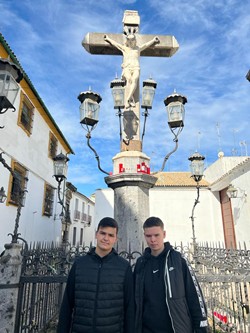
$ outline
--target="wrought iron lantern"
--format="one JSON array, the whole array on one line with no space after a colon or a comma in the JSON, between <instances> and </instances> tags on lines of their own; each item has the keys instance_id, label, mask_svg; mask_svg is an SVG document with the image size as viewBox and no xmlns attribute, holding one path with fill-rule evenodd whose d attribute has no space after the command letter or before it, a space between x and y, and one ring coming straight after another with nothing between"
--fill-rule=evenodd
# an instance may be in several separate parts
<instances>
[{"instance_id":1,"label":"wrought iron lantern","mask_svg":"<svg viewBox=\"0 0 250 333\"><path fill-rule=\"evenodd\" d=\"M143 85L142 98L141 108L148 109L152 109L152 106L155 93L155 90L157 86L156 80L155 82L151 77L150 79L143 81Z\"/></svg>"},{"instance_id":2,"label":"wrought iron lantern","mask_svg":"<svg viewBox=\"0 0 250 333\"><path fill-rule=\"evenodd\" d=\"M174 92L173 94L167 97L164 101L165 106L167 107L168 119L168 123L170 128L177 128L184 127L184 123L185 111L184 105L187 101L186 97Z\"/></svg>"},{"instance_id":3,"label":"wrought iron lantern","mask_svg":"<svg viewBox=\"0 0 250 333\"><path fill-rule=\"evenodd\" d=\"M228 186L227 192L226 192L228 197L231 198L237 198L238 193L238 189L236 188L231 184Z\"/></svg>"},{"instance_id":4,"label":"wrought iron lantern","mask_svg":"<svg viewBox=\"0 0 250 333\"><path fill-rule=\"evenodd\" d=\"M204 170L204 163L205 157L200 154L197 152L191 156L187 159L191 161L190 167L191 171L191 176L197 183L202 179Z\"/></svg>"},{"instance_id":5,"label":"wrought iron lantern","mask_svg":"<svg viewBox=\"0 0 250 333\"><path fill-rule=\"evenodd\" d=\"M124 87L125 85L125 81L115 78L110 84L110 88L112 88L112 93L114 104L114 109L124 109L125 106L124 101L124 95L125 91Z\"/></svg>"},{"instance_id":6,"label":"wrought iron lantern","mask_svg":"<svg viewBox=\"0 0 250 333\"><path fill-rule=\"evenodd\" d=\"M64 179L66 178L67 174L67 170L68 166L67 163L69 160L69 158L62 153L59 154L53 158L54 164L54 176L59 183Z\"/></svg>"},{"instance_id":7,"label":"wrought iron lantern","mask_svg":"<svg viewBox=\"0 0 250 333\"><path fill-rule=\"evenodd\" d=\"M99 104L102 100L101 96L97 93L95 93L89 90L90 91L83 92L79 94L78 98L81 103L80 108L80 122L82 125L91 126L92 128L98 123L99 119L99 114L100 106Z\"/></svg>"},{"instance_id":8,"label":"wrought iron lantern","mask_svg":"<svg viewBox=\"0 0 250 333\"><path fill-rule=\"evenodd\" d=\"M3 187L1 187L0 192L0 203L4 203L7 197L5 193L5 191Z\"/></svg>"},{"instance_id":9,"label":"wrought iron lantern","mask_svg":"<svg viewBox=\"0 0 250 333\"><path fill-rule=\"evenodd\" d=\"M1 114L5 113L8 109L14 109L15 111L14 103L19 90L19 86L18 83L22 80L23 76L23 75L19 67L8 59L2 58L0 58L0 112Z\"/></svg>"}]
</instances>

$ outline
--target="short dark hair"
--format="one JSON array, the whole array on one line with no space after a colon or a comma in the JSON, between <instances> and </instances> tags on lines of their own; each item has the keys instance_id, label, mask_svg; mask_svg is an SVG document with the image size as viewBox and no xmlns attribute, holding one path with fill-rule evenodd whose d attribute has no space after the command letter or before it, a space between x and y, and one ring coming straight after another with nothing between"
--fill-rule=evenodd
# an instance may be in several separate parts
<instances>
[{"instance_id":1,"label":"short dark hair","mask_svg":"<svg viewBox=\"0 0 250 333\"><path fill-rule=\"evenodd\" d=\"M118 224L116 220L110 217L106 217L102 219L101 219L98 225L97 230L98 231L100 227L111 227L116 229L116 232L118 232Z\"/></svg>"},{"instance_id":2,"label":"short dark hair","mask_svg":"<svg viewBox=\"0 0 250 333\"><path fill-rule=\"evenodd\" d=\"M143 225L143 229L152 227L156 226L160 226L163 230L164 228L164 224L162 220L160 218L152 216L147 219L146 220Z\"/></svg>"}]
</instances>

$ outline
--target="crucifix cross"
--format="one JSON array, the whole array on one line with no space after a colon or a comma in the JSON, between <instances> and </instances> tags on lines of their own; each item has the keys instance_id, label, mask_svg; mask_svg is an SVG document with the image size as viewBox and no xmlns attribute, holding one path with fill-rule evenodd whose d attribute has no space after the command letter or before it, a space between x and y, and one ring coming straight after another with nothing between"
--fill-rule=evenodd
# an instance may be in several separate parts
<instances>
[{"instance_id":1,"label":"crucifix cross","mask_svg":"<svg viewBox=\"0 0 250 333\"><path fill-rule=\"evenodd\" d=\"M85 50L92 54L111 55L123 55L122 70L121 79L125 81L125 108L123 114L123 129L121 151L131 150L141 151L140 130L139 80L140 78L140 63L139 65L140 56L161 57L170 57L178 50L179 46L174 36L157 35L143 35L139 33L140 18L137 11L127 11L124 12L123 25L123 34L89 33L86 35L82 43Z\"/></svg>"}]
</instances>

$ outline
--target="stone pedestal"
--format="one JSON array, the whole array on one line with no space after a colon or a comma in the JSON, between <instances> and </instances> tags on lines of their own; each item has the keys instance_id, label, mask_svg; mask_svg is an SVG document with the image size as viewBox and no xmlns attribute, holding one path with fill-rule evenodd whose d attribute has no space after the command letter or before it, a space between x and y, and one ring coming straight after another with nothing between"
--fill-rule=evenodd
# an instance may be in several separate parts
<instances>
[{"instance_id":1,"label":"stone pedestal","mask_svg":"<svg viewBox=\"0 0 250 333\"><path fill-rule=\"evenodd\" d=\"M149 163L149 159L143 152L122 152L118 154L113 158L114 166L114 174L105 178L107 185L114 190L114 217L117 221L119 225L118 242L118 247L119 251L128 250L130 244L130 246L132 251L141 251L141 247L144 239L142 226L146 218L149 218L149 189L153 187L156 181L156 177L150 175Z\"/></svg>"},{"instance_id":2,"label":"stone pedestal","mask_svg":"<svg viewBox=\"0 0 250 333\"><path fill-rule=\"evenodd\" d=\"M22 247L21 244L12 243L10 244L5 244L5 249L4 253L0 257L0 317L0 333L7 332L14 333L15 322L17 303L18 291L21 272L22 257L20 252Z\"/></svg>"}]
</instances>

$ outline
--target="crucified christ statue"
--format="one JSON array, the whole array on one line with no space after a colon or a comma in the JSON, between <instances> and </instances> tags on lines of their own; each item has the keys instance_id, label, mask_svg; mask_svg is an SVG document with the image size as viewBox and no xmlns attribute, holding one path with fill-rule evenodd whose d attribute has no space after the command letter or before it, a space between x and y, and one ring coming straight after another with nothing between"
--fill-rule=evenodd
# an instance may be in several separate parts
<instances>
[{"instance_id":1,"label":"crucified christ statue","mask_svg":"<svg viewBox=\"0 0 250 333\"><path fill-rule=\"evenodd\" d=\"M140 53L144 50L156 44L160 43L159 37L155 36L151 41L147 42L142 45L137 45L136 36L134 35L129 35L126 39L125 44L121 44L108 37L107 35L104 35L104 40L122 52L123 55L122 72L121 78L126 82L127 90L127 94L126 98L125 109L128 109L135 106L135 102L134 95L136 88L137 88L140 75L140 65L139 63Z\"/></svg>"}]
</instances>

